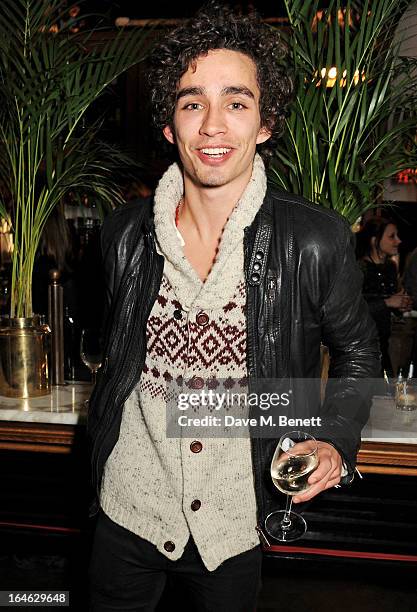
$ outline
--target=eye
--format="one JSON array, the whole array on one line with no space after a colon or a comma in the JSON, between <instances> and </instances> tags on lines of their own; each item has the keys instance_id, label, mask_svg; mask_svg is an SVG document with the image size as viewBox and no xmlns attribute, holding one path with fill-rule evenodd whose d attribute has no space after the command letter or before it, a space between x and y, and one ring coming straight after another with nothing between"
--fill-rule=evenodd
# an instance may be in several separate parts
<instances>
[{"instance_id":1,"label":"eye","mask_svg":"<svg viewBox=\"0 0 417 612\"><path fill-rule=\"evenodd\" d=\"M195 110L199 110L203 108L201 104L199 103L193 102L195 103L189 103L184 106L184 110L189 110L193 111Z\"/></svg>"},{"instance_id":2,"label":"eye","mask_svg":"<svg viewBox=\"0 0 417 612\"><path fill-rule=\"evenodd\" d=\"M247 108L240 102L233 102L228 106L233 110L242 110L245 108Z\"/></svg>"}]
</instances>

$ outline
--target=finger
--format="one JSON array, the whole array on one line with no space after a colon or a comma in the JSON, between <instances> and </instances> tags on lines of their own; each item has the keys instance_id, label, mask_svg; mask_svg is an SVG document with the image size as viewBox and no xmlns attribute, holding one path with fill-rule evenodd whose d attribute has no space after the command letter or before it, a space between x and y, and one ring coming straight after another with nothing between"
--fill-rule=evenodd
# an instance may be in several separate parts
<instances>
[{"instance_id":1,"label":"finger","mask_svg":"<svg viewBox=\"0 0 417 612\"><path fill-rule=\"evenodd\" d=\"M330 487L334 486L340 482L341 476L341 465L336 465L332 466L319 481L314 482L310 482L310 479L308 481L311 486L306 492L301 495L298 495L293 498L294 503L299 503L303 501L307 501L316 495L323 490ZM329 482L333 483L328 486L328 485ZM315 474L319 470L316 470ZM310 478L314 476L312 475Z\"/></svg>"},{"instance_id":2,"label":"finger","mask_svg":"<svg viewBox=\"0 0 417 612\"><path fill-rule=\"evenodd\" d=\"M296 503L303 501L307 501L312 498L325 489L325 487L330 478L332 472L330 470L324 477L317 482L313 484L304 492L300 495L295 496L293 501Z\"/></svg>"},{"instance_id":3,"label":"finger","mask_svg":"<svg viewBox=\"0 0 417 612\"><path fill-rule=\"evenodd\" d=\"M292 501L296 504L308 501L324 490L327 483L329 479L322 479L321 481L313 485L305 492L300 495L294 496Z\"/></svg>"},{"instance_id":4,"label":"finger","mask_svg":"<svg viewBox=\"0 0 417 612\"><path fill-rule=\"evenodd\" d=\"M333 487L341 481L340 470L336 475L323 479L319 482L313 485L304 493L293 497L293 501L295 504L304 502L308 501L323 491Z\"/></svg>"},{"instance_id":5,"label":"finger","mask_svg":"<svg viewBox=\"0 0 417 612\"><path fill-rule=\"evenodd\" d=\"M330 459L331 458L326 458L321 460L318 467L311 474L308 479L308 483L312 485L320 481L324 478L328 477L334 468Z\"/></svg>"},{"instance_id":6,"label":"finger","mask_svg":"<svg viewBox=\"0 0 417 612\"><path fill-rule=\"evenodd\" d=\"M334 471L330 474L329 479L330 480L339 479L340 481L341 477L341 473L342 471L341 467L338 467L334 469Z\"/></svg>"},{"instance_id":7,"label":"finger","mask_svg":"<svg viewBox=\"0 0 417 612\"><path fill-rule=\"evenodd\" d=\"M336 466L334 470L330 476L330 479L339 478L341 478L342 468L341 466Z\"/></svg>"},{"instance_id":8,"label":"finger","mask_svg":"<svg viewBox=\"0 0 417 612\"><path fill-rule=\"evenodd\" d=\"M340 480L341 476L341 468L336 467L331 473L330 473L327 480L330 481L336 480Z\"/></svg>"},{"instance_id":9,"label":"finger","mask_svg":"<svg viewBox=\"0 0 417 612\"><path fill-rule=\"evenodd\" d=\"M325 486L325 488L326 490L335 486L339 483L341 479L340 476L336 476L338 477L332 478L330 479Z\"/></svg>"},{"instance_id":10,"label":"finger","mask_svg":"<svg viewBox=\"0 0 417 612\"><path fill-rule=\"evenodd\" d=\"M319 453L319 464L315 471L311 475L308 480L309 484L313 484L328 476L329 472L341 472L341 460L339 455L330 455L326 453Z\"/></svg>"}]
</instances>

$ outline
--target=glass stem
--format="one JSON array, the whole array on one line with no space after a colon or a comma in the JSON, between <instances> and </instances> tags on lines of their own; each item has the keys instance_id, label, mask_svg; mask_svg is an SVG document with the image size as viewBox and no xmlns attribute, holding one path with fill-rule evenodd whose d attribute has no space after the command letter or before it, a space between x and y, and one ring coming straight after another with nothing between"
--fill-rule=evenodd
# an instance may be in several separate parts
<instances>
[{"instance_id":1,"label":"glass stem","mask_svg":"<svg viewBox=\"0 0 417 612\"><path fill-rule=\"evenodd\" d=\"M96 370L92 370L92 383L94 387L96 383L97 372Z\"/></svg>"},{"instance_id":2,"label":"glass stem","mask_svg":"<svg viewBox=\"0 0 417 612\"><path fill-rule=\"evenodd\" d=\"M292 506L292 502L293 500L291 495L287 495L285 513L281 523L281 526L283 530L288 530L291 525L290 515Z\"/></svg>"}]
</instances>

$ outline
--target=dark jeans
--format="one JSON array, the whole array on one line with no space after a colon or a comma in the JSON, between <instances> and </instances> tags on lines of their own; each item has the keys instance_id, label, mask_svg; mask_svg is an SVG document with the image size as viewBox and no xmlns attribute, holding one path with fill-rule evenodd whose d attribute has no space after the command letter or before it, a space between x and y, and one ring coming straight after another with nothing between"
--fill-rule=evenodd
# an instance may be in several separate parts
<instances>
[{"instance_id":1,"label":"dark jeans","mask_svg":"<svg viewBox=\"0 0 417 612\"><path fill-rule=\"evenodd\" d=\"M169 608L179 608L182 612L189 610L205 612L254 612L260 583L262 553L260 546L225 561L216 570L211 572L206 569L191 536L181 558L176 561L171 561L158 551L154 545L113 522L104 512L100 511L95 534L89 574L90 582L90 612L143 611L150 612L154 610L162 595L167 579L173 580L177 592L182 590L190 602L189 606L184 607L184 601L171 601Z\"/></svg>"}]
</instances>

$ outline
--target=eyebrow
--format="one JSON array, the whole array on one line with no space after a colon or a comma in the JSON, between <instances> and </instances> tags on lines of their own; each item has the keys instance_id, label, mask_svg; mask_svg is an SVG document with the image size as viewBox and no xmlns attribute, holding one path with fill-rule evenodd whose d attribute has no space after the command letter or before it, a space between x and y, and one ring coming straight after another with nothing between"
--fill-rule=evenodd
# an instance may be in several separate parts
<instances>
[{"instance_id":1,"label":"eyebrow","mask_svg":"<svg viewBox=\"0 0 417 612\"><path fill-rule=\"evenodd\" d=\"M229 86L222 89L221 95L233 95L240 94L248 97L252 99L255 97L253 93L250 89L245 86Z\"/></svg>"},{"instance_id":2,"label":"eyebrow","mask_svg":"<svg viewBox=\"0 0 417 612\"><path fill-rule=\"evenodd\" d=\"M223 96L240 94L248 97L252 99L255 97L253 93L250 89L245 86L226 86L221 91L221 95ZM184 97L190 96L194 96L205 95L206 91L205 88L199 87L187 87L178 91L176 97L176 101Z\"/></svg>"}]
</instances>

